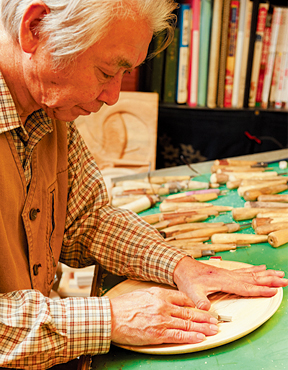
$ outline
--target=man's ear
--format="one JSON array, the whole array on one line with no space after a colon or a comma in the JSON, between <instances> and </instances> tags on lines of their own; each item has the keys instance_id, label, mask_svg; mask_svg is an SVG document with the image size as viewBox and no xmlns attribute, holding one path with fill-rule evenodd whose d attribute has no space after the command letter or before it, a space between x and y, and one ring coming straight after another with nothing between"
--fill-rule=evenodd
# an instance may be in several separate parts
<instances>
[{"instance_id":1,"label":"man's ear","mask_svg":"<svg viewBox=\"0 0 288 370\"><path fill-rule=\"evenodd\" d=\"M19 42L21 47L24 52L29 53L33 53L37 48L39 44L39 37L38 33L37 28L43 17L50 12L50 11L46 4L41 1L36 1L31 4L26 10L23 16L20 27L19 38Z\"/></svg>"}]
</instances>

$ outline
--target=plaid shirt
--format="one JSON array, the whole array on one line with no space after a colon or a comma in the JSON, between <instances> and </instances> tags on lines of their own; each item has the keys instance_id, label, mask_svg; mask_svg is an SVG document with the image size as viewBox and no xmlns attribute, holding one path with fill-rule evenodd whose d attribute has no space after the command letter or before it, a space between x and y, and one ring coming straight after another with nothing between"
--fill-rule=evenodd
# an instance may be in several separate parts
<instances>
[{"instance_id":1,"label":"plaid shirt","mask_svg":"<svg viewBox=\"0 0 288 370\"><path fill-rule=\"evenodd\" d=\"M185 254L167 247L159 233L153 229L132 212L114 208L108 205L108 199L104 182L95 162L78 132L74 123L67 123L68 131L67 141L69 170L68 177L68 202L66 222L60 261L72 267L82 267L93 264L97 261L107 270L118 275L124 275L133 279L148 280L173 284L173 272L177 263ZM109 299L105 297L97 298L69 298L61 300L51 300L35 290L27 290L0 294L0 366L24 369L45 369L59 363L66 362L83 354L102 354L109 351L111 334L111 318ZM21 122L9 91L0 72L0 134L10 131L22 164L28 186L31 179L31 156L34 148L46 134L52 132L51 121L43 110L35 111L27 120L24 127Z\"/></svg>"}]
</instances>

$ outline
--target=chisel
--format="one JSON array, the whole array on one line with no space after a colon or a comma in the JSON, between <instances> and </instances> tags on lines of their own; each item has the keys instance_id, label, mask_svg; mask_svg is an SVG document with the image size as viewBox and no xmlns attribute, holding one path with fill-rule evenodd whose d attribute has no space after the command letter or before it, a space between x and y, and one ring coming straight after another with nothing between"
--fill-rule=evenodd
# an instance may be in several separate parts
<instances>
[{"instance_id":1,"label":"chisel","mask_svg":"<svg viewBox=\"0 0 288 370\"><path fill-rule=\"evenodd\" d=\"M216 234L212 235L211 240L212 243L221 244L229 243L244 244L248 244L263 243L268 241L268 236L266 235L243 234L233 233L218 233L220 234Z\"/></svg>"}]
</instances>

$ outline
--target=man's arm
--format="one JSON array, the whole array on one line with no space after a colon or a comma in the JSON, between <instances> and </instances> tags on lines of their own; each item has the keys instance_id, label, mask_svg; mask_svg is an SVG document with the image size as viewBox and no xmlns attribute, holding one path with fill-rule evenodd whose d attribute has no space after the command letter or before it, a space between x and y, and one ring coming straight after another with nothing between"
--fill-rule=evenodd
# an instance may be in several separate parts
<instances>
[{"instance_id":1,"label":"man's arm","mask_svg":"<svg viewBox=\"0 0 288 370\"><path fill-rule=\"evenodd\" d=\"M25 290L0 295L0 340L1 344L0 353L0 367L27 368L34 370L46 369L56 364L66 362L83 354L102 354L108 352L110 347L111 322L109 298L69 298L61 300L52 300L43 296L40 292L33 290Z\"/></svg>"}]
</instances>

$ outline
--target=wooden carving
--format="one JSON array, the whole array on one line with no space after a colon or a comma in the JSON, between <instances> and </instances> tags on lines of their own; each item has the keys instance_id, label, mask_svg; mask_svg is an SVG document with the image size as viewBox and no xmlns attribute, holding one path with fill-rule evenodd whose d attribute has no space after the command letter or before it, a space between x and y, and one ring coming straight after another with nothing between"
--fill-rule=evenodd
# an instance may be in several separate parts
<instances>
[{"instance_id":1,"label":"wooden carving","mask_svg":"<svg viewBox=\"0 0 288 370\"><path fill-rule=\"evenodd\" d=\"M120 168L132 170L132 172L146 172L151 164L151 170L155 170L156 154L157 122L158 120L158 94L154 93L130 92L121 92L118 102L112 106L103 106L100 111L89 116L81 116L75 121L78 129L92 154L95 158L100 170L115 168Z\"/></svg>"}]
</instances>

